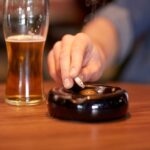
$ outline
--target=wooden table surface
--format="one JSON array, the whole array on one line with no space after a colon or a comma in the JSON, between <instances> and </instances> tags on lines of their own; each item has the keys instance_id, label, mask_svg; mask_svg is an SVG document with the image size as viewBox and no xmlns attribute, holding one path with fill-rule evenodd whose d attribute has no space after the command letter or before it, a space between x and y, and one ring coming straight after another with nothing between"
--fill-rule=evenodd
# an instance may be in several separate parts
<instances>
[{"instance_id":1,"label":"wooden table surface","mask_svg":"<svg viewBox=\"0 0 150 150\"><path fill-rule=\"evenodd\" d=\"M4 86L2 83L0 86L0 150L56 150L54 149L63 150L127 150L150 150L150 85L128 84L118 83L114 84L118 86L127 90L129 94L129 108L130 116L127 118L109 122L90 123L86 123L66 121L59 120L49 117L47 107L45 103L41 105L32 107L18 107L12 106L5 104L4 99ZM52 83L45 83L45 92L46 94L53 85Z\"/></svg>"}]
</instances>

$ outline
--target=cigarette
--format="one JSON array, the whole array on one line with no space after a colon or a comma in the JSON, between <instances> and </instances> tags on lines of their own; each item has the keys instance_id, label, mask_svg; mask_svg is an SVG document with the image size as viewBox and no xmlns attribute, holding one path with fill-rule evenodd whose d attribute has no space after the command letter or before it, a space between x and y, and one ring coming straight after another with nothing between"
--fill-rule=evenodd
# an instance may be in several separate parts
<instances>
[{"instance_id":1,"label":"cigarette","mask_svg":"<svg viewBox=\"0 0 150 150\"><path fill-rule=\"evenodd\" d=\"M82 87L80 88L85 88L85 86L82 80L78 77L74 78L74 80L78 86Z\"/></svg>"}]
</instances>

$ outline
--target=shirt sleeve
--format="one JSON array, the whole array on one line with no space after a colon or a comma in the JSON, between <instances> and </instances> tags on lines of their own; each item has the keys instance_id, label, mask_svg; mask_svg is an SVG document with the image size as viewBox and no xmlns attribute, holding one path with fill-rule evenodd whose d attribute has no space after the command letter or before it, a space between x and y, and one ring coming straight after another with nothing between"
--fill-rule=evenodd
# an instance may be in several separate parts
<instances>
[{"instance_id":1,"label":"shirt sleeve","mask_svg":"<svg viewBox=\"0 0 150 150\"><path fill-rule=\"evenodd\" d=\"M124 59L128 54L134 41L140 37L140 36L149 31L150 31L150 10L149 8L150 4L150 0L118 0L108 5L97 13L98 16L100 16L108 18L114 25L116 27L119 38L119 45L120 43L119 52L119 57L118 57L120 61L124 60Z\"/></svg>"}]
</instances>

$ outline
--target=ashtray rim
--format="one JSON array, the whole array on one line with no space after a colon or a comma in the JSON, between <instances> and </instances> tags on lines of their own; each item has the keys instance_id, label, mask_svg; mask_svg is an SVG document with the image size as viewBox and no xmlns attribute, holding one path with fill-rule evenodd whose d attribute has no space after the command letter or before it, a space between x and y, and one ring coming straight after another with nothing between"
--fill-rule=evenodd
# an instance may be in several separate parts
<instances>
[{"instance_id":1,"label":"ashtray rim","mask_svg":"<svg viewBox=\"0 0 150 150\"><path fill-rule=\"evenodd\" d=\"M102 86L112 88L116 88L119 90L118 91L112 94L106 94L105 96L99 97L99 100L95 99L87 99L87 96L83 97L82 97L81 101L77 101L77 99L72 99L72 96L65 96L58 92L57 89L61 89L56 87L50 90L48 96L48 108L50 116L54 117L55 118L66 120L70 120L88 122L93 122L97 121L110 120L120 118L126 115L128 111L128 95L127 91L119 87L109 86L108 85L94 84L94 86Z\"/></svg>"},{"instance_id":2,"label":"ashtray rim","mask_svg":"<svg viewBox=\"0 0 150 150\"><path fill-rule=\"evenodd\" d=\"M86 88L102 87L107 88L111 88L112 90L115 89L115 91L111 93L107 93L102 95L101 94L91 95L82 95L78 93L70 93L66 92L69 90L67 90L62 87L56 87L52 88L49 92L53 92L56 96L58 98L62 98L66 100L66 101L68 100L73 102L77 104L81 103L79 104L86 102L84 101L90 100L91 102L96 100L100 100L107 99L118 96L122 94L126 94L128 100L128 95L127 91L121 88L116 86L112 86L99 84L86 84L85 87ZM77 100L80 99L79 101Z\"/></svg>"}]
</instances>

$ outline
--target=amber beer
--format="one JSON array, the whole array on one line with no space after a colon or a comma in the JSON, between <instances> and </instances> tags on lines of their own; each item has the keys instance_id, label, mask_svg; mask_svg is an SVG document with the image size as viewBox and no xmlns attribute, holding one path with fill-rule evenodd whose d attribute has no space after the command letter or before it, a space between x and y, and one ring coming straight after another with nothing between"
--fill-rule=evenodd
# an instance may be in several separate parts
<instances>
[{"instance_id":1,"label":"amber beer","mask_svg":"<svg viewBox=\"0 0 150 150\"><path fill-rule=\"evenodd\" d=\"M41 36L25 35L17 35L15 36L11 36L7 38L6 37L6 41L8 56L8 74L6 86L6 102L10 104L17 105L35 105L42 102L44 98L43 93L43 86L42 82L43 82L42 70L43 52L45 43L45 39Z\"/></svg>"}]
</instances>

